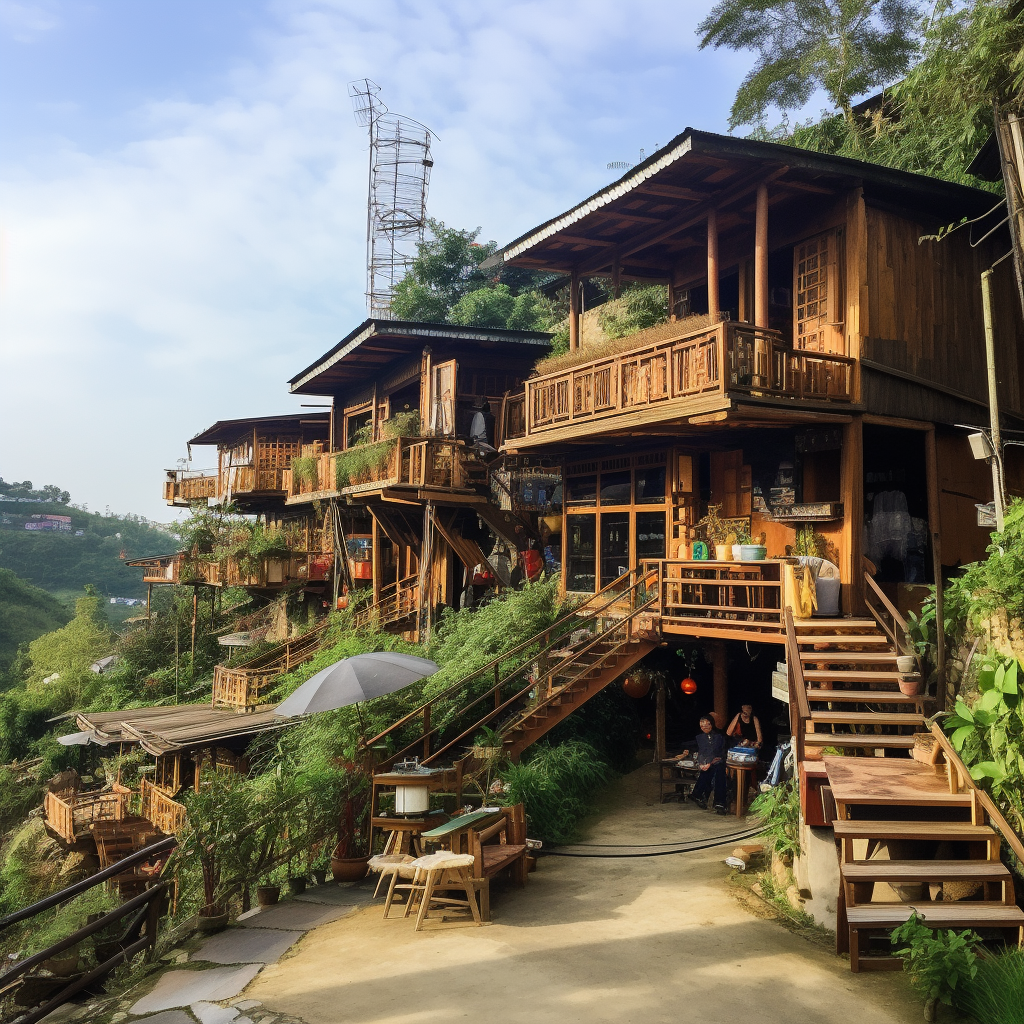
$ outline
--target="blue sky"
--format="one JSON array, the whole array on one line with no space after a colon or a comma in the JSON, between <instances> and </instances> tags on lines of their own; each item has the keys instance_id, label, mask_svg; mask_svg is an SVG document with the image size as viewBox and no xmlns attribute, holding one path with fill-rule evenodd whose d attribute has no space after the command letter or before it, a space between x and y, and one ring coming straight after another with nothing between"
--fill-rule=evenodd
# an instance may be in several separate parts
<instances>
[{"instance_id":1,"label":"blue sky","mask_svg":"<svg viewBox=\"0 0 1024 1024\"><path fill-rule=\"evenodd\" d=\"M74 501L169 521L174 515L159 499L163 471L185 454L185 440L217 419L296 409L284 382L363 320L366 138L353 119L346 83L365 76L376 81L389 108L420 120L437 133L428 210L450 225L483 228L483 237L506 242L618 177L607 162L637 159L688 126L725 132L731 97L751 61L749 55L697 50L694 27L712 5L704 0L536 0L413 2L398 0L0 0L0 476L68 488Z\"/></svg>"}]
</instances>

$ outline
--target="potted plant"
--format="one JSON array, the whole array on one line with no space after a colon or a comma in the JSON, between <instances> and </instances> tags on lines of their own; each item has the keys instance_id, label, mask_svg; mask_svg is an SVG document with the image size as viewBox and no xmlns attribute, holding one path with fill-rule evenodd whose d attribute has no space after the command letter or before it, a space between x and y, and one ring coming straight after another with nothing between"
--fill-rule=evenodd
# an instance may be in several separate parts
<instances>
[{"instance_id":1,"label":"potted plant","mask_svg":"<svg viewBox=\"0 0 1024 1024\"><path fill-rule=\"evenodd\" d=\"M281 888L279 884L273 883L270 875L267 875L264 879L262 884L257 887L256 892L258 905L263 908L277 904L279 900Z\"/></svg>"},{"instance_id":2,"label":"potted plant","mask_svg":"<svg viewBox=\"0 0 1024 1024\"><path fill-rule=\"evenodd\" d=\"M350 760L344 766L346 770L345 784L343 790L343 809L338 828L338 841L330 858L330 867L335 881L344 882L358 881L365 876L370 853L368 846L368 811L369 777L366 771Z\"/></svg>"},{"instance_id":3,"label":"potted plant","mask_svg":"<svg viewBox=\"0 0 1024 1024\"><path fill-rule=\"evenodd\" d=\"M733 560L740 561L744 559L743 547L751 545L751 536L749 532L746 528L741 527L734 531L735 537L733 542L731 551Z\"/></svg>"},{"instance_id":4,"label":"potted plant","mask_svg":"<svg viewBox=\"0 0 1024 1024\"><path fill-rule=\"evenodd\" d=\"M903 677L917 672L918 666L916 645L908 633L904 633L899 647L900 653L896 656L897 669Z\"/></svg>"}]
</instances>

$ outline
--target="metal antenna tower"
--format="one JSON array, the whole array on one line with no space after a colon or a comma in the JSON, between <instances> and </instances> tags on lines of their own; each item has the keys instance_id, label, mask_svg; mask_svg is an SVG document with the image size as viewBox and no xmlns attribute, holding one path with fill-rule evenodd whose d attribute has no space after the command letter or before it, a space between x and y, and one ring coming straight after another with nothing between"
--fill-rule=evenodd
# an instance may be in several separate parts
<instances>
[{"instance_id":1,"label":"metal antenna tower","mask_svg":"<svg viewBox=\"0 0 1024 1024\"><path fill-rule=\"evenodd\" d=\"M380 87L367 78L349 84L348 89L357 123L368 129L370 142L367 218L367 302L370 317L389 317L393 289L410 268L426 226L426 202L432 161L430 151L432 133L422 124L404 116L391 113L379 97Z\"/></svg>"}]
</instances>

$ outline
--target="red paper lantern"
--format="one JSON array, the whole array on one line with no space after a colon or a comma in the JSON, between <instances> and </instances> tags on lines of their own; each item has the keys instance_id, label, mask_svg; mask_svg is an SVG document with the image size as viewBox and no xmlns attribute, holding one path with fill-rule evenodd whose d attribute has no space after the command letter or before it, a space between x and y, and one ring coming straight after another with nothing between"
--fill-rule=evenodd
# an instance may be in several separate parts
<instances>
[{"instance_id":1,"label":"red paper lantern","mask_svg":"<svg viewBox=\"0 0 1024 1024\"><path fill-rule=\"evenodd\" d=\"M650 689L651 685L650 679L644 676L627 676L623 682L623 688L625 693L631 697L638 699L646 696Z\"/></svg>"},{"instance_id":2,"label":"red paper lantern","mask_svg":"<svg viewBox=\"0 0 1024 1024\"><path fill-rule=\"evenodd\" d=\"M694 694L697 690L697 682L691 677L687 677L682 680L680 685L683 693L690 695Z\"/></svg>"}]
</instances>

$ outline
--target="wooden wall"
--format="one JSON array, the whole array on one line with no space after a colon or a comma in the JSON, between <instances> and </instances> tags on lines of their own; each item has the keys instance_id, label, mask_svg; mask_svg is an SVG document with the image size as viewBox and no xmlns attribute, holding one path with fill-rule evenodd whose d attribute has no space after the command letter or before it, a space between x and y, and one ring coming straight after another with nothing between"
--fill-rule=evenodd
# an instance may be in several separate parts
<instances>
[{"instance_id":1,"label":"wooden wall","mask_svg":"<svg viewBox=\"0 0 1024 1024\"><path fill-rule=\"evenodd\" d=\"M866 209L867 282L866 309L861 310L862 357L983 401L987 395L980 273L1003 253L1001 245L988 242L972 250L967 227L939 242L917 243L921 235L935 232L936 225L869 204ZM1004 412L1024 413L1024 384L1017 349L1023 333L1011 262L1006 261L994 272L994 314L1001 401ZM913 415L942 422L941 410L917 409ZM869 412L882 384L863 394Z\"/></svg>"}]
</instances>

